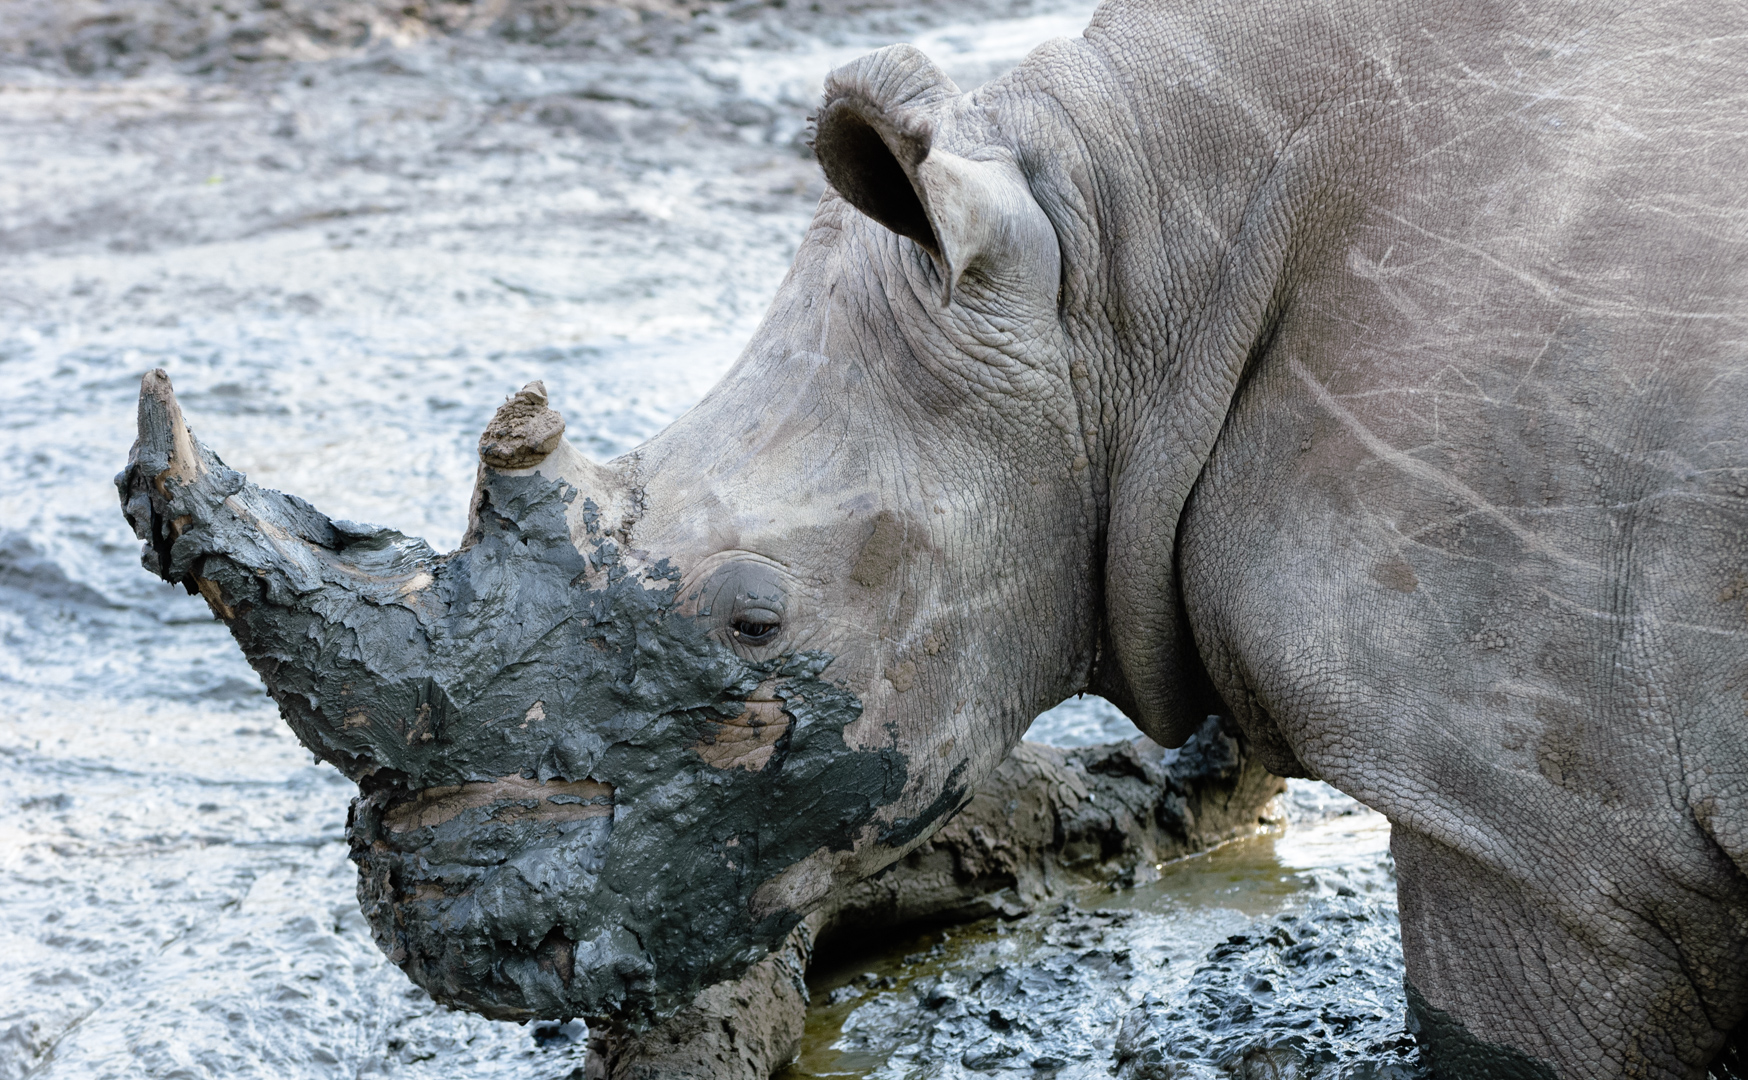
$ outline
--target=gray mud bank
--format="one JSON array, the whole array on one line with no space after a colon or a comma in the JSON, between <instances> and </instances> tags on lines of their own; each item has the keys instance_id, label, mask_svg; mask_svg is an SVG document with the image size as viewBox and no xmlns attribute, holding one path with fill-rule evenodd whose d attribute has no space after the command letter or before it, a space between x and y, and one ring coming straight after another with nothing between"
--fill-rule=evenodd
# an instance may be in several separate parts
<instances>
[{"instance_id":1,"label":"gray mud bank","mask_svg":"<svg viewBox=\"0 0 1748 1080\"><path fill-rule=\"evenodd\" d=\"M501 1024L435 1006L380 954L360 913L343 831L352 785L299 748L234 644L201 603L146 576L111 482L132 441L140 372L166 367L205 439L262 487L298 491L340 518L377 523L449 548L461 539L480 431L506 393L541 377L579 444L600 457L620 453L666 425L720 376L787 268L822 184L805 146L806 119L828 68L895 39L915 41L969 87L1050 37L1078 34L1093 5L1055 0L869 6L756 4L614 8L554 3L276 4L20 0L0 13L0 535L0 1012L0 1077L570 1077L585 1069L581 1026ZM1390 892L1381 821L1352 813L1165 866L1160 878L1011 921L999 915L912 941L889 929L849 966L822 953L796 1076L1094 1075L1161 1068L1184 1038L1222 1075L1225 1032L1268 1032L1291 987L1271 974L1275 1005L1244 980L1284 957L1265 943L1214 956L1227 938L1271 942L1270 920L1299 909L1320 926L1355 925L1308 903L1367 904L1385 986ZM1081 746L1133 734L1121 717L1087 700L1041 718L1032 739Z\"/></svg>"}]
</instances>

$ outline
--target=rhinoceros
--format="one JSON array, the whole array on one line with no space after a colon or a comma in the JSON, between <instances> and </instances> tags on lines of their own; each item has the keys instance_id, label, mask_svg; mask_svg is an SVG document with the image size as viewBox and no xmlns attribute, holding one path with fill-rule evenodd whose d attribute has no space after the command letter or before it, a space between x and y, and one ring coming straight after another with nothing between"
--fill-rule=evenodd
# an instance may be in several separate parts
<instances>
[{"instance_id":1,"label":"rhinoceros","mask_svg":"<svg viewBox=\"0 0 1748 1080\"><path fill-rule=\"evenodd\" d=\"M300 739L360 784L349 825L364 906L382 949L435 997L497 1017L660 1017L769 952L831 890L889 866L956 811L1043 709L1080 690L1103 694L1168 747L1223 713L1277 774L1320 777L1389 816L1398 871L1411 1024L1441 1077L1699 1077L1745 1019L1748 985L1748 9L1726 4L1150 3L1108 0L1080 39L1048 42L1007 75L966 94L914 47L891 46L830 74L813 144L830 186L765 320L723 382L661 435L607 465L574 450L540 385L518 392L487 429L466 540L446 556L395 532L330 519L296 498L256 488L192 438L162 373L145 377L136 450L119 485L151 570L200 592L227 623Z\"/></svg>"}]
</instances>

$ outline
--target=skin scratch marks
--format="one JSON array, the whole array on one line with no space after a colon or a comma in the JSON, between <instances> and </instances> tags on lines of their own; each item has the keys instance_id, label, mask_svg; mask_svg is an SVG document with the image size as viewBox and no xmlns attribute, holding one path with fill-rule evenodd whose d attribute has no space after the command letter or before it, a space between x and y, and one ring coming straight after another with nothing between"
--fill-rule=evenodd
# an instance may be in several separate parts
<instances>
[{"instance_id":1,"label":"skin scratch marks","mask_svg":"<svg viewBox=\"0 0 1748 1080\"><path fill-rule=\"evenodd\" d=\"M1548 544L1541 537L1458 479L1390 445L1374 433L1296 359L1288 359L1288 370L1311 390L1319 405L1335 418L1374 456L1415 477L1443 488L1507 530L1528 549L1565 565L1577 567L1587 564Z\"/></svg>"},{"instance_id":2,"label":"skin scratch marks","mask_svg":"<svg viewBox=\"0 0 1748 1080\"><path fill-rule=\"evenodd\" d=\"M1429 230L1405 217L1389 211L1380 212L1402 226L1430 239L1473 256L1522 282L1547 301L1601 315L1641 317L1650 316L1688 320L1739 322L1741 317L1733 312L1711 312L1671 310L1610 301L1585 295L1552 283L1524 269L1514 266L1476 245Z\"/></svg>"}]
</instances>

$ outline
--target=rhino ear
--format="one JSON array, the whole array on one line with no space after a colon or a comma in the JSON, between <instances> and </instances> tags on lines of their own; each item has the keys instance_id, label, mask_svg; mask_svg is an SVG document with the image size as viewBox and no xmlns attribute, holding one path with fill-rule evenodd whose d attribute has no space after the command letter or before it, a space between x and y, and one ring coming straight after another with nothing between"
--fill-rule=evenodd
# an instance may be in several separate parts
<instances>
[{"instance_id":1,"label":"rhino ear","mask_svg":"<svg viewBox=\"0 0 1748 1080\"><path fill-rule=\"evenodd\" d=\"M830 185L854 207L886 228L919 244L932 258L943 281L943 303L949 303L964 274L973 269L996 281L1031 280L1055 290L1060 260L1054 231L1016 165L1007 156L977 161L936 146L936 135L961 93L950 79L913 46L894 45L840 68L827 77L825 103L818 117L814 149Z\"/></svg>"}]
</instances>

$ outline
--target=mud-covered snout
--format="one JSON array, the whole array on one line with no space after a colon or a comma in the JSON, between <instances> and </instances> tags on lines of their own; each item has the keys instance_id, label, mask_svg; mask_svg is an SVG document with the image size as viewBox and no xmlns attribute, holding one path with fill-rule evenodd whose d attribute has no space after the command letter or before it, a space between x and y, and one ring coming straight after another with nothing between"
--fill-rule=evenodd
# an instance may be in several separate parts
<instances>
[{"instance_id":1,"label":"mud-covered snout","mask_svg":"<svg viewBox=\"0 0 1748 1080\"><path fill-rule=\"evenodd\" d=\"M902 796L908 772L903 756L890 749L854 749L842 733L861 711L853 695L818 677L828 660L815 655L761 665L740 684L740 697L676 712L625 710L590 733L601 744L584 776L536 766L493 779L419 787L368 777L348 829L360 877L360 899L380 948L435 998L505 1020L603 1015L634 1027L679 1008L703 986L737 976L781 941L801 918L837 854L852 852L878 830L876 814ZM549 747L564 742L569 711L554 703L543 716L514 727L510 742L527 740L530 759L555 760Z\"/></svg>"},{"instance_id":2,"label":"mud-covered snout","mask_svg":"<svg viewBox=\"0 0 1748 1080\"><path fill-rule=\"evenodd\" d=\"M693 562L691 579L660 553L631 549L626 522L638 505L615 476L566 445L536 386L517 395L488 429L467 540L446 556L395 532L331 520L300 499L256 487L192 438L162 372L142 385L140 443L117 483L150 569L203 595L226 622L301 741L361 785L349 827L363 905L382 949L437 1000L507 1019L607 1016L635 1026L684 1006L703 986L735 977L785 939L848 856L879 845L912 774L896 745L845 734L863 716L860 698L826 671L835 659L789 634L795 591L781 566L742 551Z\"/></svg>"},{"instance_id":3,"label":"mud-covered snout","mask_svg":"<svg viewBox=\"0 0 1748 1080\"><path fill-rule=\"evenodd\" d=\"M613 830L613 787L593 780L541 782L513 775L493 781L438 787L407 795L385 788L355 800L349 829L363 910L382 951L438 999L460 1004L493 1018L520 1020L588 1012L591 1004L652 998L654 967L631 931L606 929L585 940L577 920L564 917L587 907L606 863Z\"/></svg>"}]
</instances>

